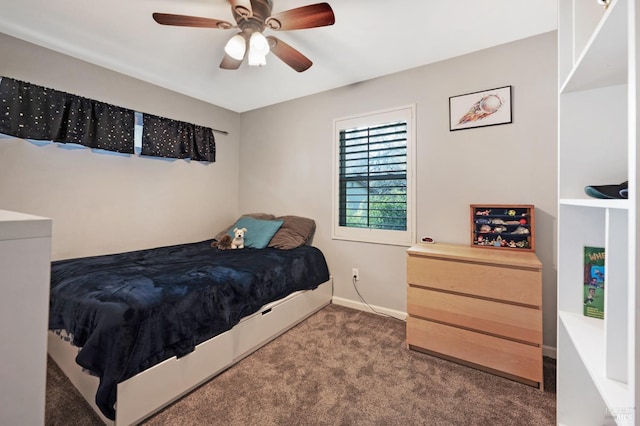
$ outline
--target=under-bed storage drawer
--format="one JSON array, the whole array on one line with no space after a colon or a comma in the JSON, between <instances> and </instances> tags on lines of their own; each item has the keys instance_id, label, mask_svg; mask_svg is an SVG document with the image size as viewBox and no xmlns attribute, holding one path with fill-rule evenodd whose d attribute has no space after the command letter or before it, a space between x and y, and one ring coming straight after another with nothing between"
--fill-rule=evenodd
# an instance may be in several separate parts
<instances>
[{"instance_id":1,"label":"under-bed storage drawer","mask_svg":"<svg viewBox=\"0 0 640 426\"><path fill-rule=\"evenodd\" d=\"M492 370L497 373L501 373L537 384L542 382L542 370L540 366L542 356L541 347L517 342L468 330L410 317L407 320L407 339L416 347Z\"/></svg>"},{"instance_id":2,"label":"under-bed storage drawer","mask_svg":"<svg viewBox=\"0 0 640 426\"><path fill-rule=\"evenodd\" d=\"M240 321L235 327L234 339L232 343L234 360L241 359L248 353L253 351L279 334L284 332L306 318L305 313L314 312L326 305L331 296L331 285L326 285L307 292L306 297L295 297L296 293L277 301L264 306L260 311ZM297 318L296 322L291 320Z\"/></svg>"},{"instance_id":3,"label":"under-bed storage drawer","mask_svg":"<svg viewBox=\"0 0 640 426\"><path fill-rule=\"evenodd\" d=\"M541 264L533 252L506 252L448 244L420 245L409 248L407 261L408 295L407 345L413 349L419 349L481 368L542 388L542 353Z\"/></svg>"}]
</instances>

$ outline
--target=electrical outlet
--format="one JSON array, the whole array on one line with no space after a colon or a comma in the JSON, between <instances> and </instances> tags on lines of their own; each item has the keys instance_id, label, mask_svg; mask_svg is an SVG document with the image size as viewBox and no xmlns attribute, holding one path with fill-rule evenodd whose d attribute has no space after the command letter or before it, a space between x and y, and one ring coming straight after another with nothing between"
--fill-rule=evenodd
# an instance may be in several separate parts
<instances>
[{"instance_id":1,"label":"electrical outlet","mask_svg":"<svg viewBox=\"0 0 640 426\"><path fill-rule=\"evenodd\" d=\"M359 279L359 270L357 268L353 268L352 271L352 278L356 280L357 282Z\"/></svg>"}]
</instances>

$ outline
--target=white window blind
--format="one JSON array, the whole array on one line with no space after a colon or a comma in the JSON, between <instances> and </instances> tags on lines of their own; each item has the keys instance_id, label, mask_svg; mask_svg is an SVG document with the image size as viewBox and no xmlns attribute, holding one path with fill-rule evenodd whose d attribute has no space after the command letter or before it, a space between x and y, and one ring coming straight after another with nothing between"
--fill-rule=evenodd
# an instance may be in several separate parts
<instances>
[{"instance_id":1,"label":"white window blind","mask_svg":"<svg viewBox=\"0 0 640 426\"><path fill-rule=\"evenodd\" d=\"M334 238L393 244L408 244L412 243L413 225L413 167L415 146L413 133L414 107L409 107L396 110L391 110L336 120L334 124L335 137L336 169L334 187Z\"/></svg>"}]
</instances>

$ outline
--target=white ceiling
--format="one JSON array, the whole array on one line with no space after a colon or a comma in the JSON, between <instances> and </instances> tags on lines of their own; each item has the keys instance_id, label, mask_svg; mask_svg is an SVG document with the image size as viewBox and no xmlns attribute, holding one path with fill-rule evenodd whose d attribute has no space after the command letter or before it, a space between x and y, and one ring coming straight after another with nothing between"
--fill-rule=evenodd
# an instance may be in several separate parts
<instances>
[{"instance_id":1,"label":"white ceiling","mask_svg":"<svg viewBox=\"0 0 640 426\"><path fill-rule=\"evenodd\" d=\"M249 67L245 62L235 72L218 68L226 42L237 30L227 30L165 26L157 24L152 18L153 11L213 18L234 22L229 2L222 0L0 0L0 30L4 33L237 112L242 112L366 80L554 30L557 26L557 0L327 0L334 10L336 24L326 27L282 32L264 31L275 35L307 56L315 64L308 70L299 74L270 53L265 67ZM317 0L274 0L272 14L321 1Z\"/></svg>"}]
</instances>

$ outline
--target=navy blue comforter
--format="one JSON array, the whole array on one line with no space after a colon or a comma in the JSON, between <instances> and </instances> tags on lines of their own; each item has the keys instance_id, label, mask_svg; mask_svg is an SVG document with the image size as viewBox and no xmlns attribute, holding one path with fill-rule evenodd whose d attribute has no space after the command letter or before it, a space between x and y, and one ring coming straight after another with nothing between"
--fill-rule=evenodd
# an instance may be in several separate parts
<instances>
[{"instance_id":1,"label":"navy blue comforter","mask_svg":"<svg viewBox=\"0 0 640 426\"><path fill-rule=\"evenodd\" d=\"M195 345L232 328L242 318L259 310L262 305L281 298L297 290L312 289L329 279L327 264L321 251L311 246L305 246L292 250L265 249L219 250L210 247L209 241L117 254L52 262L49 329L66 329L73 337L73 344L81 348L76 359L77 363L101 378L95 401L107 418L115 419L116 384L172 356L182 356L194 350Z\"/></svg>"}]
</instances>

